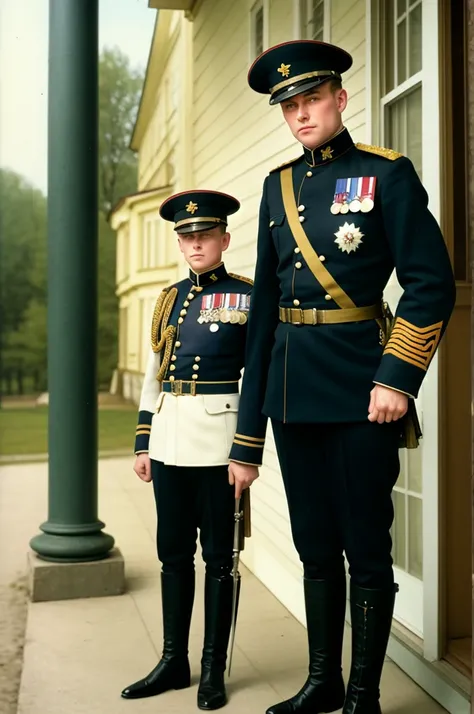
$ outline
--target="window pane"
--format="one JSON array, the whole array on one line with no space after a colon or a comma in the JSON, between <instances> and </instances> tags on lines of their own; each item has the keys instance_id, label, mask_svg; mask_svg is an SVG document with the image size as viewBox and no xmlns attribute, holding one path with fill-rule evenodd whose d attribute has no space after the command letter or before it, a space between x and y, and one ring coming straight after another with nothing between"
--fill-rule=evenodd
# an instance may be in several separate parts
<instances>
[{"instance_id":1,"label":"window pane","mask_svg":"<svg viewBox=\"0 0 474 714\"><path fill-rule=\"evenodd\" d=\"M392 497L395 514L395 516L391 531L392 539L392 556L395 565L404 570L406 569L406 528L405 505L405 494L393 490Z\"/></svg>"},{"instance_id":2,"label":"window pane","mask_svg":"<svg viewBox=\"0 0 474 714\"><path fill-rule=\"evenodd\" d=\"M399 18L406 10L406 8L407 0L397 0L397 18Z\"/></svg>"},{"instance_id":3,"label":"window pane","mask_svg":"<svg viewBox=\"0 0 474 714\"><path fill-rule=\"evenodd\" d=\"M263 11L263 7L260 7L257 11L255 15L255 52L257 56L263 52L263 18L264 20Z\"/></svg>"},{"instance_id":4,"label":"window pane","mask_svg":"<svg viewBox=\"0 0 474 714\"><path fill-rule=\"evenodd\" d=\"M409 69L409 77L423 69L422 68L422 5L421 3L410 12L409 17L409 60L410 64Z\"/></svg>"},{"instance_id":5,"label":"window pane","mask_svg":"<svg viewBox=\"0 0 474 714\"><path fill-rule=\"evenodd\" d=\"M418 498L408 496L408 529L409 533L408 552L408 572L421 580L423 576L423 556L422 529L423 525L422 516L422 500Z\"/></svg>"},{"instance_id":6,"label":"window pane","mask_svg":"<svg viewBox=\"0 0 474 714\"><path fill-rule=\"evenodd\" d=\"M407 78L407 39L406 35L407 31L407 21L403 20L397 27L397 85L402 84Z\"/></svg>"},{"instance_id":7,"label":"window pane","mask_svg":"<svg viewBox=\"0 0 474 714\"><path fill-rule=\"evenodd\" d=\"M412 491L416 493L422 494L422 451L421 447L416 449L411 449L407 450L408 462L408 490Z\"/></svg>"},{"instance_id":8,"label":"window pane","mask_svg":"<svg viewBox=\"0 0 474 714\"><path fill-rule=\"evenodd\" d=\"M406 155L411 159L421 180L422 177L422 90L420 86L409 94L404 96L387 107L387 128L386 145Z\"/></svg>"},{"instance_id":9,"label":"window pane","mask_svg":"<svg viewBox=\"0 0 474 714\"><path fill-rule=\"evenodd\" d=\"M421 86L408 95L406 100L407 104L407 131L407 135L408 139L407 144L406 153L413 163L418 174L421 180L422 168L422 91Z\"/></svg>"},{"instance_id":10,"label":"window pane","mask_svg":"<svg viewBox=\"0 0 474 714\"><path fill-rule=\"evenodd\" d=\"M324 2L313 1L312 6L312 17L310 18L309 29L309 38L319 40L323 38L324 31Z\"/></svg>"}]
</instances>

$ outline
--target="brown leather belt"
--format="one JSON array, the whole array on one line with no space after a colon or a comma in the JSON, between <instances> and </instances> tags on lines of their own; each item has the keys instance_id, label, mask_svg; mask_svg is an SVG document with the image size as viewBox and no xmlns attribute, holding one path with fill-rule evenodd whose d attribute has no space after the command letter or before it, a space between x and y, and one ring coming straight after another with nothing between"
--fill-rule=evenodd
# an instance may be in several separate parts
<instances>
[{"instance_id":1,"label":"brown leather belt","mask_svg":"<svg viewBox=\"0 0 474 714\"><path fill-rule=\"evenodd\" d=\"M363 321L380 318L382 315L382 305L378 304L364 307L346 308L341 308L329 310L321 310L314 308L305 309L284 307L279 306L279 318L281 322L288 323L295 325L306 325L337 324Z\"/></svg>"}]
</instances>

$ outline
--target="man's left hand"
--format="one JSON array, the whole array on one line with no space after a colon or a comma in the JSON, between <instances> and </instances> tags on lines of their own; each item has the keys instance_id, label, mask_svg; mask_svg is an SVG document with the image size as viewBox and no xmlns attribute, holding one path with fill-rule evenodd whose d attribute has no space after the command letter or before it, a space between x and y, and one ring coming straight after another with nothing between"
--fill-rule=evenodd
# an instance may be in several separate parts
<instances>
[{"instance_id":1,"label":"man's left hand","mask_svg":"<svg viewBox=\"0 0 474 714\"><path fill-rule=\"evenodd\" d=\"M368 417L369 421L381 423L395 421L401 418L406 414L408 407L408 395L380 385L375 385L370 394L371 397L368 411L369 413Z\"/></svg>"}]
</instances>

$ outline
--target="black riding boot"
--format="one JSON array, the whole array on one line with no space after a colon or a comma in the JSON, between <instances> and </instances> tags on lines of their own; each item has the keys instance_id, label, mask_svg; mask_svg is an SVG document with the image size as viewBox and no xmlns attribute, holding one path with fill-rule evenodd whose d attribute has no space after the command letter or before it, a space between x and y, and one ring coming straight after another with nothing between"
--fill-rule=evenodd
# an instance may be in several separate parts
<instances>
[{"instance_id":1,"label":"black riding boot","mask_svg":"<svg viewBox=\"0 0 474 714\"><path fill-rule=\"evenodd\" d=\"M345 692L342 674L342 649L345 615L346 596L345 577L332 580L304 580L304 589L309 651L309 675L302 689L293 697L269 708L266 714L315 714L331 712L341 708L344 701Z\"/></svg>"},{"instance_id":2,"label":"black riding boot","mask_svg":"<svg viewBox=\"0 0 474 714\"><path fill-rule=\"evenodd\" d=\"M365 589L351 583L352 656L352 663L346 698L342 714L381 714L379 700L380 694L379 687L391 626L396 592L398 591L398 584L384 589Z\"/></svg>"},{"instance_id":3,"label":"black riding boot","mask_svg":"<svg viewBox=\"0 0 474 714\"><path fill-rule=\"evenodd\" d=\"M188 650L189 632L194 598L195 584L195 578L194 571L183 573L161 573L162 593L163 631L163 653L160 662L145 678L132 684L122 691L122 698L135 699L157 695L171 689L183 689L190 686L190 669L188 657Z\"/></svg>"},{"instance_id":4,"label":"black riding boot","mask_svg":"<svg viewBox=\"0 0 474 714\"><path fill-rule=\"evenodd\" d=\"M227 703L227 699L224 681L224 674L226 667L227 651L231 627L232 609L233 579L231 575L216 577L206 574L205 589L205 635L201 665L202 669L197 698L198 707L203 710L214 710L222 707Z\"/></svg>"}]
</instances>

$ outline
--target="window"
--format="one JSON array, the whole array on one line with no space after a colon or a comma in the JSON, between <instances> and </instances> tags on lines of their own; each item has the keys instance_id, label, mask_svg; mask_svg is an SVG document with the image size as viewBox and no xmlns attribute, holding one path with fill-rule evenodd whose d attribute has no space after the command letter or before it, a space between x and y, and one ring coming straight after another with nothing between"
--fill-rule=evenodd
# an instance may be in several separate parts
<instances>
[{"instance_id":1,"label":"window","mask_svg":"<svg viewBox=\"0 0 474 714\"><path fill-rule=\"evenodd\" d=\"M422 178L423 153L422 148L422 103L423 93L422 70L422 0L384 0L380 5L382 12L380 26L382 33L380 40L381 55L380 60L380 97L381 143L402 153L410 158L418 174ZM414 450L401 450L400 455L400 475L393 492L393 499L395 516L392 530L394 566L420 581L423 577L423 519L422 448Z\"/></svg>"},{"instance_id":2,"label":"window","mask_svg":"<svg viewBox=\"0 0 474 714\"><path fill-rule=\"evenodd\" d=\"M299 37L303 39L322 41L326 40L325 31L326 20L325 16L327 3L323 0L298 0L299 4Z\"/></svg>"},{"instance_id":3,"label":"window","mask_svg":"<svg viewBox=\"0 0 474 714\"><path fill-rule=\"evenodd\" d=\"M251 60L253 60L264 51L268 43L267 39L268 13L268 0L259 0L252 6L250 15L251 23Z\"/></svg>"},{"instance_id":4,"label":"window","mask_svg":"<svg viewBox=\"0 0 474 714\"><path fill-rule=\"evenodd\" d=\"M383 25L385 29L385 44L384 69L382 75L382 124L384 145L399 151L411 159L421 179L422 177L422 5L422 0L386 0Z\"/></svg>"},{"instance_id":5,"label":"window","mask_svg":"<svg viewBox=\"0 0 474 714\"><path fill-rule=\"evenodd\" d=\"M142 270L151 269L165 265L167 262L166 245L161 230L161 223L154 213L150 215L145 214L142 218L141 245L140 258L140 267Z\"/></svg>"}]
</instances>

